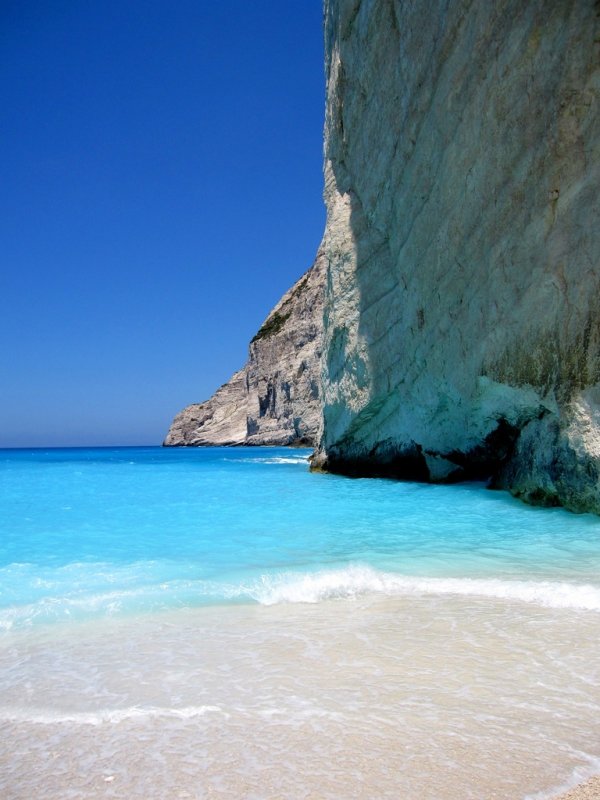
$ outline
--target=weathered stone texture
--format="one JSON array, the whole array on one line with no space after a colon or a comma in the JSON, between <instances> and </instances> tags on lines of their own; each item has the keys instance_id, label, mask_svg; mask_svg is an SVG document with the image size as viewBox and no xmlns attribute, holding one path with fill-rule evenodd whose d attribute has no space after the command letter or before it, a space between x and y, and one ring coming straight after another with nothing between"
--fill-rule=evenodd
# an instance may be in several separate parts
<instances>
[{"instance_id":1,"label":"weathered stone texture","mask_svg":"<svg viewBox=\"0 0 600 800\"><path fill-rule=\"evenodd\" d=\"M501 0L493 3L433 0L326 0L327 101L325 170L328 219L322 252L328 264L323 362L324 428L316 463L337 471L441 480L494 475L497 484L530 501L563 504L572 509L600 511L600 284L599 11L595 0Z\"/></svg>"},{"instance_id":2,"label":"weathered stone texture","mask_svg":"<svg viewBox=\"0 0 600 800\"><path fill-rule=\"evenodd\" d=\"M322 333L324 264L320 253L313 266L283 297L266 319L249 346L249 358L245 367L237 373L206 402L189 406L176 416L164 442L166 446L249 445L284 445L295 444L312 445L316 442L321 419L320 368Z\"/></svg>"},{"instance_id":3,"label":"weathered stone texture","mask_svg":"<svg viewBox=\"0 0 600 800\"><path fill-rule=\"evenodd\" d=\"M189 405L175 417L164 441L164 446L216 446L239 445L245 442L247 427L247 398L246 371L242 369L234 374L228 382L219 388L209 400L203 403Z\"/></svg>"}]
</instances>

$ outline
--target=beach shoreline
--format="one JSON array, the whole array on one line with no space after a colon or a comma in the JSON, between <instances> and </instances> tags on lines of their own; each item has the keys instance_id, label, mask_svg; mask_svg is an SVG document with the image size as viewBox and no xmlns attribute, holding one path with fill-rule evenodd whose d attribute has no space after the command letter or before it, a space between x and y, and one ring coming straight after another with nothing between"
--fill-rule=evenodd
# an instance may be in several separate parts
<instances>
[{"instance_id":1,"label":"beach shoreline","mask_svg":"<svg viewBox=\"0 0 600 800\"><path fill-rule=\"evenodd\" d=\"M78 797L137 796L160 799L168 794L197 797L319 796L323 798L416 797L420 800L476 800L493 797L520 800L587 800L598 797L599 779L590 777L597 764L591 743L597 711L571 707L570 692L576 700L589 684L576 682L595 652L586 614L483 599L436 597L385 598L372 596L344 602L332 600L314 604L239 605L172 610L153 615L98 619L11 632L11 651L0 657L0 673L5 680L0 755L0 781L13 800L61 798L65 785Z\"/></svg>"},{"instance_id":2,"label":"beach shoreline","mask_svg":"<svg viewBox=\"0 0 600 800\"><path fill-rule=\"evenodd\" d=\"M28 452L6 456L1 491L8 535L2 542L0 573L0 796L12 800L126 797L162 800L166 797L216 798L317 797L321 800L414 799L423 800L543 800L598 797L594 775L600 774L600 653L597 646L600 604L598 519L530 508L476 484L448 487L311 476L293 450L207 450L202 452L144 449Z\"/></svg>"}]
</instances>

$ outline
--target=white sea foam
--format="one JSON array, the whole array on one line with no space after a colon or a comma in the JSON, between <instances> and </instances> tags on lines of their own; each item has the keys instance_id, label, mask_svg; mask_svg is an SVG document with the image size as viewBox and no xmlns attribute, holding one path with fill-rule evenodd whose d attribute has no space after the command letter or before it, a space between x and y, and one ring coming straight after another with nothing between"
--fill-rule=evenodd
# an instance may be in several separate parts
<instances>
[{"instance_id":1,"label":"white sea foam","mask_svg":"<svg viewBox=\"0 0 600 800\"><path fill-rule=\"evenodd\" d=\"M152 706L148 707L135 706L119 709L103 709L95 711L79 712L56 712L49 709L0 709L0 722L24 723L42 725L69 724L97 726L108 723L117 724L127 720L132 720L148 718L166 718L186 720L207 715L213 713L218 713L229 719L229 715L218 706L211 705L189 706L179 708L172 708Z\"/></svg>"},{"instance_id":2,"label":"white sea foam","mask_svg":"<svg viewBox=\"0 0 600 800\"><path fill-rule=\"evenodd\" d=\"M174 580L148 583L132 588L43 598L33 603L8 607L0 611L0 631L6 632L32 624L98 616L112 616L124 613L150 612L185 606L189 607L222 602L256 602L265 606L290 603L313 604L334 599L350 599L371 594L398 596L450 595L460 597L476 597L529 603L547 608L600 611L600 587L591 584L536 580L512 580L493 578L472 578L411 576L380 571L365 565L352 565L345 568L304 573L288 572L263 575L254 581L228 584L217 581L193 580Z\"/></svg>"},{"instance_id":3,"label":"white sea foam","mask_svg":"<svg viewBox=\"0 0 600 800\"><path fill-rule=\"evenodd\" d=\"M264 576L258 584L247 589L248 594L264 606L280 603L317 603L324 600L340 598L350 598L371 593L383 594L391 596L430 595L450 595L494 598L502 600L526 602L546 607L596 611L600 611L600 587L562 582L505 580L501 579L415 577L377 571L367 566L351 566L345 569L326 571L298 576L290 574L276 577Z\"/></svg>"},{"instance_id":4,"label":"white sea foam","mask_svg":"<svg viewBox=\"0 0 600 800\"><path fill-rule=\"evenodd\" d=\"M308 464L308 457L294 457L290 456L282 457L274 457L236 458L224 458L221 460L235 463L254 464Z\"/></svg>"},{"instance_id":5,"label":"white sea foam","mask_svg":"<svg viewBox=\"0 0 600 800\"><path fill-rule=\"evenodd\" d=\"M261 460L262 463L275 464L308 464L308 457L274 457L272 458L266 458Z\"/></svg>"}]
</instances>

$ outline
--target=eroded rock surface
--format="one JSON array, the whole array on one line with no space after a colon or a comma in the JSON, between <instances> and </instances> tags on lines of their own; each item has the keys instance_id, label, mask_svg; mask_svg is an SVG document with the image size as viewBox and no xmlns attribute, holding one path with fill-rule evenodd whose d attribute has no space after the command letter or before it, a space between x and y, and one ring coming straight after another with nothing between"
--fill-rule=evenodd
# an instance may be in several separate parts
<instances>
[{"instance_id":1,"label":"eroded rock surface","mask_svg":"<svg viewBox=\"0 0 600 800\"><path fill-rule=\"evenodd\" d=\"M335 471L441 481L493 476L496 483L529 501L600 513L600 286L599 11L594 0L468 2L377 0L326 0L327 101L325 171L328 220L322 251L328 264L323 363L323 434L315 463Z\"/></svg>"},{"instance_id":2,"label":"eroded rock surface","mask_svg":"<svg viewBox=\"0 0 600 800\"><path fill-rule=\"evenodd\" d=\"M320 367L322 337L324 262L320 252L314 265L283 297L264 322L250 344L248 363L239 371L206 402L188 406L175 417L164 442L165 446L250 445L314 445L321 422Z\"/></svg>"}]
</instances>

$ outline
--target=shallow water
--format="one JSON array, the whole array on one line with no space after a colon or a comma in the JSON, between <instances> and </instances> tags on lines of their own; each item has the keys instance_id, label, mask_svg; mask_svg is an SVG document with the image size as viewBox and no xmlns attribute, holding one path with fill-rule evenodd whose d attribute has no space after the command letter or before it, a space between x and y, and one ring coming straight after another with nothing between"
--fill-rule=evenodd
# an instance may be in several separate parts
<instances>
[{"instance_id":1,"label":"shallow water","mask_svg":"<svg viewBox=\"0 0 600 800\"><path fill-rule=\"evenodd\" d=\"M560 785L600 770L600 520L553 510L531 509L479 485L443 487L309 475L304 450L176 450L137 449L1 453L0 492L4 531L0 549L0 794L9 798L176 797L403 798L545 798Z\"/></svg>"}]
</instances>

